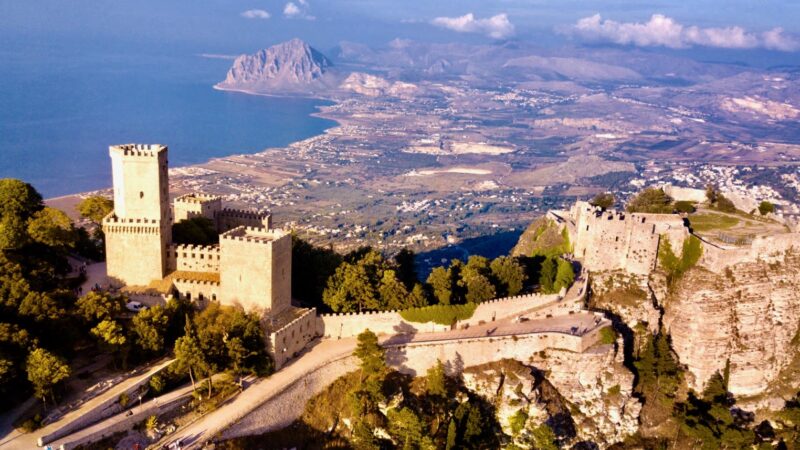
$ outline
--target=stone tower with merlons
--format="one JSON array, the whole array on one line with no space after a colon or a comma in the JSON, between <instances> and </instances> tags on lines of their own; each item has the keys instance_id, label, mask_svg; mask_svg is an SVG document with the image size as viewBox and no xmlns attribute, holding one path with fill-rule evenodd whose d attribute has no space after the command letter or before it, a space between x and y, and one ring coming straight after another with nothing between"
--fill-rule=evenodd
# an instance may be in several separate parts
<instances>
[{"instance_id":1,"label":"stone tower with merlons","mask_svg":"<svg viewBox=\"0 0 800 450\"><path fill-rule=\"evenodd\" d=\"M168 270L167 253L171 240L171 227L168 178L168 147L157 144L126 144L109 147L112 166L114 209L103 221L107 253L107 273L112 284L121 285L144 286L155 280L163 279Z\"/></svg>"}]
</instances>

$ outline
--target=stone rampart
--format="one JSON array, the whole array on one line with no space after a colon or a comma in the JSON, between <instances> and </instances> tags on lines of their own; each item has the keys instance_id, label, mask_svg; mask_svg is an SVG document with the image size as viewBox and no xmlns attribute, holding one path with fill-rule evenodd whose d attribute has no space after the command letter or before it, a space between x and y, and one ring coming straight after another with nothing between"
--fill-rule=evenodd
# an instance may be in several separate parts
<instances>
[{"instance_id":1,"label":"stone rampart","mask_svg":"<svg viewBox=\"0 0 800 450\"><path fill-rule=\"evenodd\" d=\"M345 313L320 315L318 323L319 335L329 338L338 339L356 336L368 328L378 335L387 335L438 332L451 330L451 325L443 325L430 322L422 323L406 321L401 315L399 311L386 311L383 312ZM496 320L524 314L530 311L550 305L554 305L565 313L572 308L571 304L555 305L563 296L556 294L546 295L536 294L523 295L492 300L478 304L474 313L470 318L456 323L456 327L474 326Z\"/></svg>"},{"instance_id":2,"label":"stone rampart","mask_svg":"<svg viewBox=\"0 0 800 450\"><path fill-rule=\"evenodd\" d=\"M725 246L714 244L704 240L703 245L703 253L700 260L700 265L716 273L722 273L728 268L741 263L755 262L760 260L768 262L782 261L786 252L800 249L800 233L787 233L778 235L755 237L748 246Z\"/></svg>"},{"instance_id":3,"label":"stone rampart","mask_svg":"<svg viewBox=\"0 0 800 450\"><path fill-rule=\"evenodd\" d=\"M174 278L173 285L178 291L181 297L187 298L198 303L199 307L204 307L206 301L217 301L220 296L220 283L216 281L201 280Z\"/></svg>"},{"instance_id":4,"label":"stone rampart","mask_svg":"<svg viewBox=\"0 0 800 450\"><path fill-rule=\"evenodd\" d=\"M293 320L269 334L269 339L270 343L269 347L274 361L276 370L280 369L287 361L301 352L312 340L318 336L318 325L315 307L304 311Z\"/></svg>"},{"instance_id":5,"label":"stone rampart","mask_svg":"<svg viewBox=\"0 0 800 450\"><path fill-rule=\"evenodd\" d=\"M227 208L223 208L216 212L216 219L217 227L220 232L224 232L235 228L241 226L256 228L264 228L268 229L272 228L271 213L262 211L252 211Z\"/></svg>"},{"instance_id":6,"label":"stone rampart","mask_svg":"<svg viewBox=\"0 0 800 450\"><path fill-rule=\"evenodd\" d=\"M202 272L219 273L220 249L218 245L205 246L201 245L170 245L168 252L168 265L171 270L198 272Z\"/></svg>"},{"instance_id":7,"label":"stone rampart","mask_svg":"<svg viewBox=\"0 0 800 450\"><path fill-rule=\"evenodd\" d=\"M387 364L404 373L415 375L423 374L441 360L451 374L460 373L464 368L508 358L528 363L535 352L551 349L556 349L579 353L598 343L600 329L611 324L596 313L601 320L595 328L582 336L577 336L555 331L516 336L481 337L477 338L415 343L399 345L383 344L387 351ZM220 439L225 440L273 431L286 427L301 416L309 399L321 392L336 379L358 368L358 360L354 356L338 357L311 369L303 376L271 398L266 398L262 404L223 432Z\"/></svg>"}]
</instances>

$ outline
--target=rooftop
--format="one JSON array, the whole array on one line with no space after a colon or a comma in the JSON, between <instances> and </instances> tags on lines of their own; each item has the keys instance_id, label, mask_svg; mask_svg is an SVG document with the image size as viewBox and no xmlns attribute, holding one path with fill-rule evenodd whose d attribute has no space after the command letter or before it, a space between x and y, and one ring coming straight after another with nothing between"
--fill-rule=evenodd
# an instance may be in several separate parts
<instances>
[{"instance_id":1,"label":"rooftop","mask_svg":"<svg viewBox=\"0 0 800 450\"><path fill-rule=\"evenodd\" d=\"M286 236L290 233L281 230L251 227L240 226L224 233L219 237L222 239L241 240L251 242L259 242L266 243L271 242Z\"/></svg>"}]
</instances>

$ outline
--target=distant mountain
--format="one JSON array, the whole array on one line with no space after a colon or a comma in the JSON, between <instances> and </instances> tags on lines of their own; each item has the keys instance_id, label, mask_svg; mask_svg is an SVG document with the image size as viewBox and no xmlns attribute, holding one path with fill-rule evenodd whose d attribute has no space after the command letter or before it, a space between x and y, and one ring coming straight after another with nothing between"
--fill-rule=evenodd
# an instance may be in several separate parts
<instances>
[{"instance_id":1,"label":"distant mountain","mask_svg":"<svg viewBox=\"0 0 800 450\"><path fill-rule=\"evenodd\" d=\"M218 89L244 91L255 93L276 94L313 94L322 92L336 87L341 78L327 57L300 39L294 39L259 51L251 55L242 55L236 58L228 72L225 80L214 86Z\"/></svg>"}]
</instances>

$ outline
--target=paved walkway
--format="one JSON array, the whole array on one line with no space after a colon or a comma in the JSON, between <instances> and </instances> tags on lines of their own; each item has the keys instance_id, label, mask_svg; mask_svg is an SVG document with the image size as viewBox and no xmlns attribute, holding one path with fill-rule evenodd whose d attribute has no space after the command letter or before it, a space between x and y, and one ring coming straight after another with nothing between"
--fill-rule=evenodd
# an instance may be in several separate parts
<instances>
[{"instance_id":1,"label":"paved walkway","mask_svg":"<svg viewBox=\"0 0 800 450\"><path fill-rule=\"evenodd\" d=\"M356 347L356 337L337 340L322 340L269 378L259 380L232 401L185 428L177 432L169 439L168 444L180 440L182 449L199 449L231 424L235 423L267 401L283 391L306 374L333 361L349 356ZM389 336L381 338L382 345L399 345L449 340L532 334L546 332L557 332L569 334L583 334L599 326L604 326L608 321L597 323L595 314L586 312L569 315L515 323L511 317L463 330L454 330L447 332Z\"/></svg>"},{"instance_id":2,"label":"paved walkway","mask_svg":"<svg viewBox=\"0 0 800 450\"><path fill-rule=\"evenodd\" d=\"M169 359L158 363L146 370L128 378L101 394L89 400L73 410L66 413L59 419L32 433L23 434L14 430L0 440L0 449L21 449L30 450L38 447L37 442L38 438L52 434L77 421L90 412L112 400L117 399L121 393L144 381L158 371L170 364L173 360Z\"/></svg>"}]
</instances>

